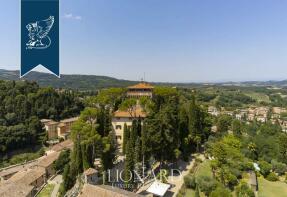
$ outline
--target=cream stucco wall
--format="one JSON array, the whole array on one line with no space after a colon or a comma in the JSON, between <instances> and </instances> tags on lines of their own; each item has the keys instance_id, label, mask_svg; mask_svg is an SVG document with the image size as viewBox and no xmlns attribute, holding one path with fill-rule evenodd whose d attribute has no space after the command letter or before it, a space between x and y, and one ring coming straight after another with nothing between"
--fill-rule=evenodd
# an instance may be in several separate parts
<instances>
[{"instance_id":1,"label":"cream stucco wall","mask_svg":"<svg viewBox=\"0 0 287 197\"><path fill-rule=\"evenodd\" d=\"M123 134L124 128L124 124L125 124L129 127L133 126L132 125L132 118L123 118L125 117L120 118L114 117L112 120L112 124L113 130L115 133L116 138L118 146L119 146L119 151L122 152L123 136L124 138Z\"/></svg>"}]
</instances>

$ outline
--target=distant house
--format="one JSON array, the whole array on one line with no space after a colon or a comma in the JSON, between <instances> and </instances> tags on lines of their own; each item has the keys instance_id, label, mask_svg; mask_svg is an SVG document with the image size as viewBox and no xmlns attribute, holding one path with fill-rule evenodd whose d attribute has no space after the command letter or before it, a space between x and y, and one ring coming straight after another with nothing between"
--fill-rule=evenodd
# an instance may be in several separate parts
<instances>
[{"instance_id":1,"label":"distant house","mask_svg":"<svg viewBox=\"0 0 287 197\"><path fill-rule=\"evenodd\" d=\"M58 137L57 132L57 127L59 123L52 120L51 120L44 119L40 121L44 124L44 127L48 134L48 139L53 139Z\"/></svg>"},{"instance_id":2,"label":"distant house","mask_svg":"<svg viewBox=\"0 0 287 197\"><path fill-rule=\"evenodd\" d=\"M241 114L236 114L235 117L237 120L242 120L243 119L243 115Z\"/></svg>"},{"instance_id":3,"label":"distant house","mask_svg":"<svg viewBox=\"0 0 287 197\"><path fill-rule=\"evenodd\" d=\"M48 139L52 139L59 138L67 139L67 137L70 133L72 124L79 119L77 118L79 117L75 117L73 118L65 119L59 122L54 121L49 119L42 119L41 121L44 125L44 127L48 134Z\"/></svg>"},{"instance_id":4,"label":"distant house","mask_svg":"<svg viewBox=\"0 0 287 197\"><path fill-rule=\"evenodd\" d=\"M90 168L85 171L84 172L85 183L93 185L96 185L97 184L99 180L98 176L98 172L97 170L93 168Z\"/></svg>"},{"instance_id":5,"label":"distant house","mask_svg":"<svg viewBox=\"0 0 287 197\"><path fill-rule=\"evenodd\" d=\"M273 113L276 114L280 115L282 113L287 112L286 108L278 107L273 107L272 110Z\"/></svg>"},{"instance_id":6,"label":"distant house","mask_svg":"<svg viewBox=\"0 0 287 197\"><path fill-rule=\"evenodd\" d=\"M250 114L249 113L247 117L248 121L253 121L255 118L255 114L251 113Z\"/></svg>"},{"instance_id":7,"label":"distant house","mask_svg":"<svg viewBox=\"0 0 287 197\"><path fill-rule=\"evenodd\" d=\"M219 110L215 107L213 106L209 106L208 109L208 113L214 116L219 116L220 114Z\"/></svg>"},{"instance_id":8,"label":"distant house","mask_svg":"<svg viewBox=\"0 0 287 197\"><path fill-rule=\"evenodd\" d=\"M267 118L263 116L260 116L256 117L256 119L258 122L265 123L267 120Z\"/></svg>"},{"instance_id":9,"label":"distant house","mask_svg":"<svg viewBox=\"0 0 287 197\"><path fill-rule=\"evenodd\" d=\"M58 137L65 139L67 139L67 136L70 134L71 130L72 124L78 120L78 117L73 117L75 118L71 118L60 121L59 125L57 127L57 133Z\"/></svg>"},{"instance_id":10,"label":"distant house","mask_svg":"<svg viewBox=\"0 0 287 197\"><path fill-rule=\"evenodd\" d=\"M287 122L285 119L284 121L280 121L280 124L283 132L287 132Z\"/></svg>"},{"instance_id":11,"label":"distant house","mask_svg":"<svg viewBox=\"0 0 287 197\"><path fill-rule=\"evenodd\" d=\"M133 118L145 118L147 115L140 106L136 106L134 111L131 113L127 111L117 110L119 111L114 112L114 114L112 120L112 124L113 130L115 134L117 143L119 147L120 153L122 150L123 138L124 130L124 126L126 123L127 127L131 127L132 125Z\"/></svg>"},{"instance_id":12,"label":"distant house","mask_svg":"<svg viewBox=\"0 0 287 197\"><path fill-rule=\"evenodd\" d=\"M131 192L115 187L107 185L95 185L85 184L82 190L78 196L79 197L143 197L143 195L141 195Z\"/></svg>"},{"instance_id":13,"label":"distant house","mask_svg":"<svg viewBox=\"0 0 287 197\"><path fill-rule=\"evenodd\" d=\"M153 95L153 91L154 87L147 83L143 82L132 86L130 86L128 87L127 96L130 97L138 98L143 97L150 97L150 99Z\"/></svg>"}]
</instances>

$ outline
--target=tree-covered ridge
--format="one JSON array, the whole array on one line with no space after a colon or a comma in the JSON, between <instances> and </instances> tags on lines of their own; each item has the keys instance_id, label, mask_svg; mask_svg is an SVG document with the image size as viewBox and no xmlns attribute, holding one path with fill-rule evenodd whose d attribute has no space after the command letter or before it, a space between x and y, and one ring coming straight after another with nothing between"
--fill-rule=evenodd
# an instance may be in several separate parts
<instances>
[{"instance_id":1,"label":"tree-covered ridge","mask_svg":"<svg viewBox=\"0 0 287 197\"><path fill-rule=\"evenodd\" d=\"M54 88L69 89L84 91L91 91L105 88L118 87L124 87L135 84L135 81L124 80L118 79L112 77L92 75L68 75L62 74L60 79L51 74L32 71L24 77L25 80L36 81L41 87L45 87L50 86ZM11 71L0 69L0 80L12 80L19 81L19 71Z\"/></svg>"},{"instance_id":2,"label":"tree-covered ridge","mask_svg":"<svg viewBox=\"0 0 287 197\"><path fill-rule=\"evenodd\" d=\"M44 133L40 119L47 118L58 120L78 115L83 107L80 101L76 98L72 92L63 92L59 93L51 88L40 88L37 83L25 81L0 81L0 154L42 143L41 142L41 138Z\"/></svg>"}]
</instances>

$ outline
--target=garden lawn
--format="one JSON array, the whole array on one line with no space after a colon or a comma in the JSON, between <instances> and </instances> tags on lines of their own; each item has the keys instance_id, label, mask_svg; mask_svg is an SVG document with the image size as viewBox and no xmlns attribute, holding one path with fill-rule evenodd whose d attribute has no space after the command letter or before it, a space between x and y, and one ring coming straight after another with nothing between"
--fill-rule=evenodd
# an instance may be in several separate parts
<instances>
[{"instance_id":1,"label":"garden lawn","mask_svg":"<svg viewBox=\"0 0 287 197\"><path fill-rule=\"evenodd\" d=\"M204 161L200 164L199 165L195 173L196 178L197 177L200 176L204 176L213 177L212 171L210 165L210 160L206 160Z\"/></svg>"},{"instance_id":2,"label":"garden lawn","mask_svg":"<svg viewBox=\"0 0 287 197\"><path fill-rule=\"evenodd\" d=\"M259 186L258 197L286 197L287 195L287 184L282 182L276 181L278 182L271 182L267 180L262 177L258 177L258 182Z\"/></svg>"},{"instance_id":3,"label":"garden lawn","mask_svg":"<svg viewBox=\"0 0 287 197\"><path fill-rule=\"evenodd\" d=\"M47 184L39 194L37 197L50 197L52 193L55 186L55 184Z\"/></svg>"},{"instance_id":4,"label":"garden lawn","mask_svg":"<svg viewBox=\"0 0 287 197\"><path fill-rule=\"evenodd\" d=\"M195 195L195 191L191 189L187 189L185 195L185 197L194 197Z\"/></svg>"}]
</instances>

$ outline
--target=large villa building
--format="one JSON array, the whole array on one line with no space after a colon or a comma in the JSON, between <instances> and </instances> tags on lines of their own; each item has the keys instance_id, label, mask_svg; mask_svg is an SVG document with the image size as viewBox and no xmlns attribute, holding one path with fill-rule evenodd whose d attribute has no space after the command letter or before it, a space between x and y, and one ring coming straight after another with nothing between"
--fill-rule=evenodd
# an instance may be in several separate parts
<instances>
[{"instance_id":1,"label":"large villa building","mask_svg":"<svg viewBox=\"0 0 287 197\"><path fill-rule=\"evenodd\" d=\"M119 147L119 151L122 152L122 148L124 131L124 126L126 123L127 127L131 127L132 125L133 118L145 118L146 116L146 114L140 106L136 106L134 111L131 115L131 113L127 111L123 111L119 110L115 112L113 117L112 120L112 124L113 130L115 134L117 143Z\"/></svg>"},{"instance_id":2,"label":"large villa building","mask_svg":"<svg viewBox=\"0 0 287 197\"><path fill-rule=\"evenodd\" d=\"M148 115L140 105L136 105L133 111L127 111L117 110L114 114L112 120L112 125L114 133L115 133L116 139L118 146L120 152L122 152L122 148L124 131L124 126L126 123L127 127L131 127L132 126L132 122L134 118L141 118L143 119ZM152 98L153 94L153 89L154 87L147 83L143 82L132 86L128 86L127 97L130 97L138 99L142 97L147 97Z\"/></svg>"}]
</instances>

